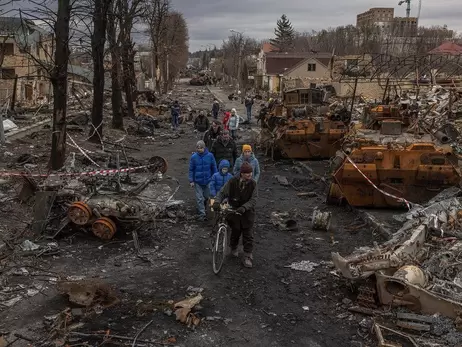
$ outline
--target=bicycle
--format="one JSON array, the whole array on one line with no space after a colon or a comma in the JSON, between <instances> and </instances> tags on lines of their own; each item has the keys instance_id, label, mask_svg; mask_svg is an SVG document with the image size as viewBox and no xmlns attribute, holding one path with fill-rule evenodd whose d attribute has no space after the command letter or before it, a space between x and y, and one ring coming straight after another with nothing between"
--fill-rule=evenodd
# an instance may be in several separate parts
<instances>
[{"instance_id":1,"label":"bicycle","mask_svg":"<svg viewBox=\"0 0 462 347\"><path fill-rule=\"evenodd\" d=\"M227 217L231 214L241 215L238 213L227 204L222 204L219 211L215 211L217 215L216 221L211 234L212 240L212 260L213 270L216 275L220 272L223 265L227 250L229 241L229 237L228 232L229 226L227 222Z\"/></svg>"}]
</instances>

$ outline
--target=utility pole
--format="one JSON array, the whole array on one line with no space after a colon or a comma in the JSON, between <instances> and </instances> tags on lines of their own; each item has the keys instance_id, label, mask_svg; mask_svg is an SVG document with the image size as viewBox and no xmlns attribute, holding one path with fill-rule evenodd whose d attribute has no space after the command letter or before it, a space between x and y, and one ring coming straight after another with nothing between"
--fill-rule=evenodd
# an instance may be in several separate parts
<instances>
[{"instance_id":1,"label":"utility pole","mask_svg":"<svg viewBox=\"0 0 462 347\"><path fill-rule=\"evenodd\" d=\"M242 35L239 40L239 47L238 64L238 80L237 78L238 84L238 90L242 89L241 88L242 68Z\"/></svg>"},{"instance_id":2,"label":"utility pole","mask_svg":"<svg viewBox=\"0 0 462 347\"><path fill-rule=\"evenodd\" d=\"M230 32L237 34L238 34L239 38L239 46L238 65L238 74L237 78L238 86L238 91L239 91L241 87L242 69L242 61L243 41L243 36L244 32L239 32L233 29L230 29Z\"/></svg>"}]
</instances>

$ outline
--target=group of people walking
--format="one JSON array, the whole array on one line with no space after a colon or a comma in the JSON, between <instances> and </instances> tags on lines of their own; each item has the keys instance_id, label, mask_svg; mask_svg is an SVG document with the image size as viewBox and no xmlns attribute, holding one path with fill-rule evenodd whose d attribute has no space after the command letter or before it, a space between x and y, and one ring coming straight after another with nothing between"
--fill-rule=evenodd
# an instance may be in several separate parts
<instances>
[{"instance_id":1,"label":"group of people walking","mask_svg":"<svg viewBox=\"0 0 462 347\"><path fill-rule=\"evenodd\" d=\"M194 188L197 211L197 220L202 221L207 221L207 213L210 199L214 199L213 209L218 210L223 202L227 201L237 214L228 217L228 223L231 229L230 245L232 256L238 257L238 246L241 235L243 240L244 260L244 266L253 267L253 226L255 219L255 208L257 196L257 183L260 177L260 166L250 144L244 144L239 155L236 143L238 138L239 118L235 108L228 112L223 112L223 121L219 121L220 106L219 101L214 99L211 110L212 120L210 121L204 111L200 111L194 122L194 128L203 138L196 143L196 149L189 160L189 173L188 177L190 186ZM181 113L179 104L176 100L171 108L172 129L177 130L179 125L178 119ZM249 96L244 101L247 112L247 120L250 124L252 111L253 100Z\"/></svg>"},{"instance_id":2,"label":"group of people walking","mask_svg":"<svg viewBox=\"0 0 462 347\"><path fill-rule=\"evenodd\" d=\"M239 257L237 248L242 234L244 250L244 266L253 267L253 226L255 218L255 209L257 193L257 183L260 177L260 165L253 152L251 145L245 143L239 156L236 143L239 120L235 108L228 114L224 113L223 124L218 120L219 104L215 99L212 108L212 122L207 118L204 113L200 113L193 124L198 132L203 133L203 139L196 142L196 150L191 156L189 166L189 182L194 191L199 221L207 221L207 212L209 200L213 198L215 202L213 208L218 209L221 203L226 200L239 214L228 217L228 223L231 229L231 238L230 243L232 256Z\"/></svg>"}]
</instances>

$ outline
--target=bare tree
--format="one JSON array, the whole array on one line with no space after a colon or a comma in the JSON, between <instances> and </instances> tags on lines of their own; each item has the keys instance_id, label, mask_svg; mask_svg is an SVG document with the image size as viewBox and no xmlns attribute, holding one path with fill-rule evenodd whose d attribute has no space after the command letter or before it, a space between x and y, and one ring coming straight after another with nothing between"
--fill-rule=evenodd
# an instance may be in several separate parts
<instances>
[{"instance_id":1,"label":"bare tree","mask_svg":"<svg viewBox=\"0 0 462 347\"><path fill-rule=\"evenodd\" d=\"M92 117L92 124L94 129L89 130L91 135L89 140L95 142L100 142L102 137L103 129L103 115L104 95L105 75L104 62L105 52L106 34L108 19L108 11L112 4L112 0L94 0L93 17L93 31L91 37L92 47L93 67L94 71L93 76L93 94Z\"/></svg>"},{"instance_id":2,"label":"bare tree","mask_svg":"<svg viewBox=\"0 0 462 347\"><path fill-rule=\"evenodd\" d=\"M260 43L256 40L236 33L228 37L227 41L223 42L222 49L224 57L223 61L224 71L226 75L236 78L240 77L239 74L239 60L240 58L245 61L247 57L258 53L260 47ZM240 55L240 50L241 52L241 58ZM243 71L241 71L242 76Z\"/></svg>"},{"instance_id":3,"label":"bare tree","mask_svg":"<svg viewBox=\"0 0 462 347\"><path fill-rule=\"evenodd\" d=\"M164 93L166 93L172 86L175 76L177 76L180 70L186 66L188 59L188 31L187 24L182 14L178 12L170 12L166 18L166 32L162 42L161 58L162 62L161 67L164 84Z\"/></svg>"},{"instance_id":4,"label":"bare tree","mask_svg":"<svg viewBox=\"0 0 462 347\"><path fill-rule=\"evenodd\" d=\"M107 35L109 43L109 48L111 56L111 99L113 116L112 119L112 127L116 129L123 129L124 125L123 123L122 102L121 70L120 40L118 40L117 33L117 24L119 22L116 15L120 10L116 7L119 6L119 1L113 1L108 14L108 20Z\"/></svg>"},{"instance_id":5,"label":"bare tree","mask_svg":"<svg viewBox=\"0 0 462 347\"><path fill-rule=\"evenodd\" d=\"M135 86L134 57L135 53L134 48L134 44L131 35L134 24L142 15L145 9L143 6L143 0L118 0L119 34L119 41L121 45L120 49L123 75L123 84L127 106L127 115L130 117L134 117L134 109L133 107Z\"/></svg>"},{"instance_id":6,"label":"bare tree","mask_svg":"<svg viewBox=\"0 0 462 347\"><path fill-rule=\"evenodd\" d=\"M52 144L50 160L49 164L51 169L60 169L64 164L66 157L66 124L68 93L68 73L70 29L73 13L77 8L78 0L59 0L57 10L52 9L45 0L41 2L37 2L29 0L35 6L31 9L26 11L20 11L23 28L22 32L24 36L22 49L42 70L46 72L51 82L53 91L53 114L52 137ZM40 56L32 54L28 35L26 34L30 31L26 28L29 24L27 20L34 19L40 21L52 31L54 36L53 45L50 51L46 45L41 47L45 55L45 60ZM37 48L44 44L40 42L36 42ZM23 19L24 15L28 19Z\"/></svg>"},{"instance_id":7,"label":"bare tree","mask_svg":"<svg viewBox=\"0 0 462 347\"><path fill-rule=\"evenodd\" d=\"M156 90L160 93L161 91L160 80L157 75L157 70L160 69L160 56L163 50L164 38L168 30L167 20L170 8L170 0L148 0L145 5L144 21L148 27L148 33L151 41L154 60L154 72L156 84Z\"/></svg>"}]
</instances>

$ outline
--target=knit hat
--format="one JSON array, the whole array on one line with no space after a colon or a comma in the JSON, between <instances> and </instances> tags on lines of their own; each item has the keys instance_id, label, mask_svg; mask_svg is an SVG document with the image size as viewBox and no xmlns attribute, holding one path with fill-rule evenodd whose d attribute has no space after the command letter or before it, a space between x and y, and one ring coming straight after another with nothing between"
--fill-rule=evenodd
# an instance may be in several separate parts
<instances>
[{"instance_id":1,"label":"knit hat","mask_svg":"<svg viewBox=\"0 0 462 347\"><path fill-rule=\"evenodd\" d=\"M199 140L196 145L196 148L205 148L205 143L203 142L205 141Z\"/></svg>"},{"instance_id":2,"label":"knit hat","mask_svg":"<svg viewBox=\"0 0 462 347\"><path fill-rule=\"evenodd\" d=\"M253 172L253 168L252 167L248 162L244 162L241 166L240 171L240 173L251 173Z\"/></svg>"},{"instance_id":3,"label":"knit hat","mask_svg":"<svg viewBox=\"0 0 462 347\"><path fill-rule=\"evenodd\" d=\"M252 147L250 145L246 144L244 144L242 148L242 151L252 151Z\"/></svg>"}]
</instances>

